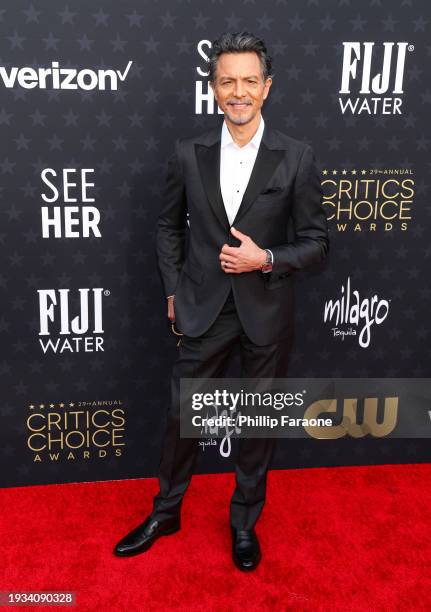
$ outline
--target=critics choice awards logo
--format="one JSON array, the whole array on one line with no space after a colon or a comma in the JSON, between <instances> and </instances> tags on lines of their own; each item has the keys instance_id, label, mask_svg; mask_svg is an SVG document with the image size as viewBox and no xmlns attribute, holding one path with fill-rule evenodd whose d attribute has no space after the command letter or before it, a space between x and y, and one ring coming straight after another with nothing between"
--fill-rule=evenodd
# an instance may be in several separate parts
<instances>
[{"instance_id":1,"label":"critics choice awards logo","mask_svg":"<svg viewBox=\"0 0 431 612\"><path fill-rule=\"evenodd\" d=\"M32 403L28 406L29 412L26 422L27 430L27 447L33 454L33 462L49 461L53 462L62 459L73 461L77 459L104 458L110 456L118 457L122 455L122 450L125 445L125 434L126 414L122 400L87 401L50 403Z\"/></svg>"},{"instance_id":2,"label":"critics choice awards logo","mask_svg":"<svg viewBox=\"0 0 431 612\"><path fill-rule=\"evenodd\" d=\"M324 168L322 172L321 182L323 193L323 205L326 211L328 222L333 224L338 232L345 232L349 230L356 232L381 230L387 232L396 229L407 231L412 220L415 185L412 169L406 169L332 169Z\"/></svg>"}]
</instances>

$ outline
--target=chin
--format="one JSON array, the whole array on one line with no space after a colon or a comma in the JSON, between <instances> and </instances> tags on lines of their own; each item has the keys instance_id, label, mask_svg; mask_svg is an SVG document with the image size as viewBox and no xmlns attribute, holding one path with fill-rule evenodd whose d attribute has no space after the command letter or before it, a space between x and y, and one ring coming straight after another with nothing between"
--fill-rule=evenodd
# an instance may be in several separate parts
<instances>
[{"instance_id":1,"label":"chin","mask_svg":"<svg viewBox=\"0 0 431 612\"><path fill-rule=\"evenodd\" d=\"M232 123L238 125L245 124L249 122L254 118L255 114L254 113L248 114L250 115L238 116L233 116L228 112L224 113Z\"/></svg>"}]
</instances>

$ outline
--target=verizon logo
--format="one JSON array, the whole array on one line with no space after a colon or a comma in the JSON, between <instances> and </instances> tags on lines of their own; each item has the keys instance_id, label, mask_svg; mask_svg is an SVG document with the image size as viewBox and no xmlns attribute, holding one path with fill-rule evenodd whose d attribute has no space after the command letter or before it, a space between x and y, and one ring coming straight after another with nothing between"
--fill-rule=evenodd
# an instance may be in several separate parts
<instances>
[{"instance_id":1,"label":"verizon logo","mask_svg":"<svg viewBox=\"0 0 431 612\"><path fill-rule=\"evenodd\" d=\"M38 88L42 89L85 90L118 90L119 81L124 83L133 62L129 61L124 71L109 69L103 69L95 70L91 69L59 68L59 61L53 61L50 68L13 67L8 70L4 67L0 65L0 78L6 88L12 88L18 85L26 89L31 89Z\"/></svg>"}]
</instances>

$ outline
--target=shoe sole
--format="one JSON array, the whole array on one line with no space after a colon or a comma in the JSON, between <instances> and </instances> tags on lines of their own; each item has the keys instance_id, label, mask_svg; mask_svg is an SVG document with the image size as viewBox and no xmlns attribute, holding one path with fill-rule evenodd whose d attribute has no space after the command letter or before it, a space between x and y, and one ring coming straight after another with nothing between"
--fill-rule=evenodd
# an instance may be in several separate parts
<instances>
[{"instance_id":1,"label":"shoe sole","mask_svg":"<svg viewBox=\"0 0 431 612\"><path fill-rule=\"evenodd\" d=\"M149 550L152 546L160 537L172 535L176 533L180 530L180 527L174 527L159 534L150 542L137 550L129 552L119 552L114 548L113 552L115 556L120 557L127 557L134 556L140 554Z\"/></svg>"}]
</instances>

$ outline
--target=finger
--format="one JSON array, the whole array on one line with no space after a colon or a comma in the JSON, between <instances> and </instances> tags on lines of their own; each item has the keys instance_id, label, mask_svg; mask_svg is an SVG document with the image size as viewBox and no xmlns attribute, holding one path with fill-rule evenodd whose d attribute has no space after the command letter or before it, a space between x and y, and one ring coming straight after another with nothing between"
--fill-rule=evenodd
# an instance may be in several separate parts
<instances>
[{"instance_id":1,"label":"finger","mask_svg":"<svg viewBox=\"0 0 431 612\"><path fill-rule=\"evenodd\" d=\"M237 263L237 258L229 255L223 254L220 258L221 263L228 263L233 264Z\"/></svg>"},{"instance_id":2,"label":"finger","mask_svg":"<svg viewBox=\"0 0 431 612\"><path fill-rule=\"evenodd\" d=\"M247 239L249 236L243 233L232 226L231 228L231 232L233 235L241 240Z\"/></svg>"},{"instance_id":3,"label":"finger","mask_svg":"<svg viewBox=\"0 0 431 612\"><path fill-rule=\"evenodd\" d=\"M229 272L234 266L235 265L229 262L223 261L221 263L221 267L225 272Z\"/></svg>"},{"instance_id":4,"label":"finger","mask_svg":"<svg viewBox=\"0 0 431 612\"><path fill-rule=\"evenodd\" d=\"M239 247L234 247L227 245L223 245L222 249L221 250L221 254L227 254L234 255L237 251Z\"/></svg>"},{"instance_id":5,"label":"finger","mask_svg":"<svg viewBox=\"0 0 431 612\"><path fill-rule=\"evenodd\" d=\"M227 267L231 268L233 267L237 267L238 263L238 262L236 259L232 258L226 258L225 256L221 262L222 267Z\"/></svg>"}]
</instances>

